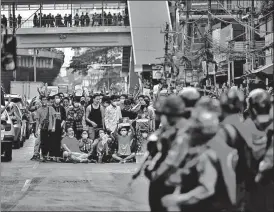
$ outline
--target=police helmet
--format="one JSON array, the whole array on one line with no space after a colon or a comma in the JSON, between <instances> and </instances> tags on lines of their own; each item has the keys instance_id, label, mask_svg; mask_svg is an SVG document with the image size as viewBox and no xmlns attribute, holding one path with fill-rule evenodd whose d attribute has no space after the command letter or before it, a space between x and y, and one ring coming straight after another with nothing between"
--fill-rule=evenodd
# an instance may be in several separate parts
<instances>
[{"instance_id":1,"label":"police helmet","mask_svg":"<svg viewBox=\"0 0 274 212\"><path fill-rule=\"evenodd\" d=\"M161 114L163 114L169 116L183 116L185 112L185 105L182 99L179 97L175 95L171 95L167 97L161 106L161 110L160 108Z\"/></svg>"},{"instance_id":2,"label":"police helmet","mask_svg":"<svg viewBox=\"0 0 274 212\"><path fill-rule=\"evenodd\" d=\"M193 135L191 136L198 136L204 138L203 140L205 141L210 139L214 137L219 129L219 119L218 115L214 112L209 111L201 108L200 108L196 110L195 109L195 113L192 113L191 120L189 128L189 132Z\"/></svg>"},{"instance_id":3,"label":"police helmet","mask_svg":"<svg viewBox=\"0 0 274 212\"><path fill-rule=\"evenodd\" d=\"M197 103L196 102L195 109L193 110L200 109L208 110L208 111L216 113L219 118L222 116L222 113L220 101L217 99L213 99L207 96L203 96L205 97L201 97L201 98Z\"/></svg>"},{"instance_id":4,"label":"police helmet","mask_svg":"<svg viewBox=\"0 0 274 212\"><path fill-rule=\"evenodd\" d=\"M248 97L248 100L249 110L253 116L260 115L264 115L269 114L271 107L271 98L270 94L266 91L262 89L258 88L259 89L253 89L255 90L251 91Z\"/></svg>"},{"instance_id":5,"label":"police helmet","mask_svg":"<svg viewBox=\"0 0 274 212\"><path fill-rule=\"evenodd\" d=\"M244 96L243 92L237 89L230 89L227 93L223 93L220 98L220 100L221 106L224 112L231 113L237 113L241 111L242 111L244 104Z\"/></svg>"},{"instance_id":6,"label":"police helmet","mask_svg":"<svg viewBox=\"0 0 274 212\"><path fill-rule=\"evenodd\" d=\"M186 87L188 88L185 88L179 92L179 95L184 102L187 109L192 108L195 106L196 102L200 99L200 95L199 91L195 88L191 87Z\"/></svg>"}]
</instances>

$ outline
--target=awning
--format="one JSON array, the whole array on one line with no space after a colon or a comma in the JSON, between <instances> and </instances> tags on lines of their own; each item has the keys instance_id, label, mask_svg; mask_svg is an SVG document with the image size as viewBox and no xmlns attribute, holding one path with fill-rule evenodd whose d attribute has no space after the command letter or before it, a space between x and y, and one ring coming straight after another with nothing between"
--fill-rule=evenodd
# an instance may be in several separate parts
<instances>
[{"instance_id":1,"label":"awning","mask_svg":"<svg viewBox=\"0 0 274 212\"><path fill-rule=\"evenodd\" d=\"M271 64L269 64L262 67L258 69L254 70L252 70L252 74L257 74L255 73L263 72L267 74L273 74L273 63Z\"/></svg>"}]
</instances>

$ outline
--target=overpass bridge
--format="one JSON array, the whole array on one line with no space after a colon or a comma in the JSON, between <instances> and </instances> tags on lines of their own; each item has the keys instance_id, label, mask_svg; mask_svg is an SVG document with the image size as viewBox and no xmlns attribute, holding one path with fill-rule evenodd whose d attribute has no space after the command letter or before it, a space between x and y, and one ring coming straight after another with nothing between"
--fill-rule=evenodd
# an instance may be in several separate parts
<instances>
[{"instance_id":1,"label":"overpass bridge","mask_svg":"<svg viewBox=\"0 0 274 212\"><path fill-rule=\"evenodd\" d=\"M18 49L31 48L51 48L80 47L123 47L123 58L122 71L129 73L130 84L132 89L138 82L137 71L142 71L142 65L158 64L160 61L155 58L160 58L165 55L164 48L164 34L160 32L163 30L166 23L170 23L170 14L167 1L128 1L127 4L130 26L95 26L78 27L36 28L20 28L16 30ZM2 0L0 4L5 5L32 5L66 4L71 6L77 4L102 4L102 13L104 9L104 4L112 3L125 4L125 1L97 1L89 0L84 1L78 0L19 0Z\"/></svg>"}]
</instances>

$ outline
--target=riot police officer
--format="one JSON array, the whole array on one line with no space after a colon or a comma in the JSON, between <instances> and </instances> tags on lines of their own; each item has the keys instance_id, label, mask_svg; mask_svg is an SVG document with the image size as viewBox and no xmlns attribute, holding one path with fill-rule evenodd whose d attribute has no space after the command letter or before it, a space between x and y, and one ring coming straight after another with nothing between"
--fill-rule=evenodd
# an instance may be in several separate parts
<instances>
[{"instance_id":1,"label":"riot police officer","mask_svg":"<svg viewBox=\"0 0 274 212\"><path fill-rule=\"evenodd\" d=\"M247 188L248 189L246 206L246 210L251 211L273 211L273 197L274 199L273 191L274 187L273 176L273 114L271 117L271 98L270 94L266 91L262 89L256 89L249 93L248 101L249 105L248 111L250 115L250 119L246 120L246 123L252 131L252 141L251 145L252 151L252 160L250 165L250 169L252 174L252 183L249 184ZM264 175L260 177L263 172ZM259 183L255 183L256 180Z\"/></svg>"},{"instance_id":2,"label":"riot police officer","mask_svg":"<svg viewBox=\"0 0 274 212\"><path fill-rule=\"evenodd\" d=\"M174 193L163 197L162 202L168 209L168 211L175 211L179 210L183 212L210 211L222 211L231 208L231 204L225 182L219 159L215 151L210 148L206 143L217 133L219 126L219 118L217 113L196 106L189 121L189 125L186 131L186 139L189 145L185 157L180 159L180 164L177 170L168 177L167 183L174 185L178 185Z\"/></svg>"},{"instance_id":3,"label":"riot police officer","mask_svg":"<svg viewBox=\"0 0 274 212\"><path fill-rule=\"evenodd\" d=\"M145 169L145 173L146 177L150 180L149 193L149 202L151 210L156 212L167 211L161 204L161 199L164 195L173 193L174 187L166 186L163 179L153 179L153 173L159 168L161 164L165 159L175 137L179 129L185 124L185 120L182 118L185 112L184 102L177 96L172 95L167 97L159 109L159 113L161 114L161 122L162 126L160 130L157 131L149 138L148 149L151 149L151 143L154 143L157 149L153 156L148 161L147 165Z\"/></svg>"}]
</instances>

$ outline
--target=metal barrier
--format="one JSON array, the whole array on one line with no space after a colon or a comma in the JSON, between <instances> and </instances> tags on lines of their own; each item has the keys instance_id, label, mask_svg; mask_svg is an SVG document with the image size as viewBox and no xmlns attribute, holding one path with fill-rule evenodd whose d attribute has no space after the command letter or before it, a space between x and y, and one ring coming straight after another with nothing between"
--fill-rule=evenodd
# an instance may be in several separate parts
<instances>
[{"instance_id":1,"label":"metal barrier","mask_svg":"<svg viewBox=\"0 0 274 212\"><path fill-rule=\"evenodd\" d=\"M67 20L55 18L49 19L43 19L42 17L41 21L39 18L35 20L22 20L18 22L18 20L14 21L9 21L8 19L7 27L12 29L14 25L16 29L20 28L47 27L89 27L110 26L129 26L129 18L130 17L126 16L125 17L119 18L104 18L98 17L87 19L81 20L81 18L77 19Z\"/></svg>"}]
</instances>

